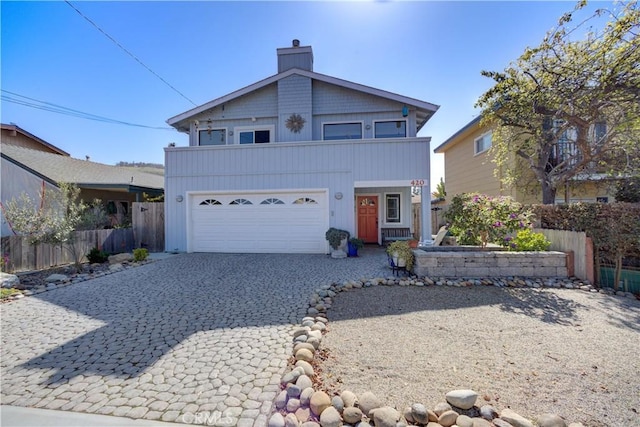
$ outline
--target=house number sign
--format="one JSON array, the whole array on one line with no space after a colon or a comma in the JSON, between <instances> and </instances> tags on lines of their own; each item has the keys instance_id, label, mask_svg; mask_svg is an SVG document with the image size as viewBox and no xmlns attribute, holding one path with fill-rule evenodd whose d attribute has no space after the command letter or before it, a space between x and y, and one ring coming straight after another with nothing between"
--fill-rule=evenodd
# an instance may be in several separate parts
<instances>
[{"instance_id":1,"label":"house number sign","mask_svg":"<svg viewBox=\"0 0 640 427\"><path fill-rule=\"evenodd\" d=\"M411 186L423 186L426 184L426 180L424 179L415 179L411 181Z\"/></svg>"}]
</instances>

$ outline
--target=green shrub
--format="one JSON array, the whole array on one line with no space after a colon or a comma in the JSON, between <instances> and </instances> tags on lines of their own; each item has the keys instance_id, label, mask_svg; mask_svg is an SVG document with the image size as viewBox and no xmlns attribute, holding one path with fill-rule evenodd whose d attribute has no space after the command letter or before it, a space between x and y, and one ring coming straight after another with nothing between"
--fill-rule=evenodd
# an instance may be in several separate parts
<instances>
[{"instance_id":1,"label":"green shrub","mask_svg":"<svg viewBox=\"0 0 640 427\"><path fill-rule=\"evenodd\" d=\"M354 238L349 239L349 241L355 248L360 249L364 247L364 240L357 238L354 237Z\"/></svg>"},{"instance_id":2,"label":"green shrub","mask_svg":"<svg viewBox=\"0 0 640 427\"><path fill-rule=\"evenodd\" d=\"M136 262L140 262L146 260L149 254L147 249L145 248L137 248L139 249L134 249L133 252L134 259Z\"/></svg>"},{"instance_id":3,"label":"green shrub","mask_svg":"<svg viewBox=\"0 0 640 427\"><path fill-rule=\"evenodd\" d=\"M548 250L551 244L542 233L538 233L534 232L530 229L527 229L518 231L515 238L506 237L504 241L508 244L509 250L520 251L544 251Z\"/></svg>"},{"instance_id":4,"label":"green shrub","mask_svg":"<svg viewBox=\"0 0 640 427\"><path fill-rule=\"evenodd\" d=\"M103 263L107 261L109 256L109 254L97 248L93 248L86 256L89 262L92 263Z\"/></svg>"}]
</instances>

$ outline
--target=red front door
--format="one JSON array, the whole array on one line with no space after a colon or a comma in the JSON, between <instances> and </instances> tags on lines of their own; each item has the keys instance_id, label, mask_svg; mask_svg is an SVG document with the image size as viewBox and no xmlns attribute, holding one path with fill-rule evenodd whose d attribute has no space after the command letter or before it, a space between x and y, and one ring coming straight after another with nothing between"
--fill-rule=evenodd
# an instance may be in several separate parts
<instances>
[{"instance_id":1,"label":"red front door","mask_svg":"<svg viewBox=\"0 0 640 427\"><path fill-rule=\"evenodd\" d=\"M358 237L368 243L378 243L378 196L357 196L358 228Z\"/></svg>"}]
</instances>

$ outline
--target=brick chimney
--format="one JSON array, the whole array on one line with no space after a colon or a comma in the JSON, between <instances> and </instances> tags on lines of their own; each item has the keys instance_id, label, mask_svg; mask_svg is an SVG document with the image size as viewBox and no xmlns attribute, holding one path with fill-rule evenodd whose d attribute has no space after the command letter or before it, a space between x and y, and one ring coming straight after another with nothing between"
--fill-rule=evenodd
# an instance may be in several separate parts
<instances>
[{"instance_id":1,"label":"brick chimney","mask_svg":"<svg viewBox=\"0 0 640 427\"><path fill-rule=\"evenodd\" d=\"M290 69L296 68L308 71L313 71L313 54L311 46L300 46L300 41L295 38L292 42L292 46L287 48L277 48L278 64L278 73L281 73Z\"/></svg>"}]
</instances>

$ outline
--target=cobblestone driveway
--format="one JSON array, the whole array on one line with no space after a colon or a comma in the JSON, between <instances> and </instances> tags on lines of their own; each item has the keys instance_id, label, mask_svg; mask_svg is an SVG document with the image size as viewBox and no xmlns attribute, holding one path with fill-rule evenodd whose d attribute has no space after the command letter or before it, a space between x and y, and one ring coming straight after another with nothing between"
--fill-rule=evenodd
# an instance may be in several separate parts
<instances>
[{"instance_id":1,"label":"cobblestone driveway","mask_svg":"<svg viewBox=\"0 0 640 427\"><path fill-rule=\"evenodd\" d=\"M2 305L2 376L1 403L5 404L198 424L252 426L265 426L291 350L291 333L306 311L310 294L319 286L337 280L390 275L384 267L385 255L381 249L365 249L358 259L335 260L323 255L183 254L137 268L66 287Z\"/></svg>"}]
</instances>

